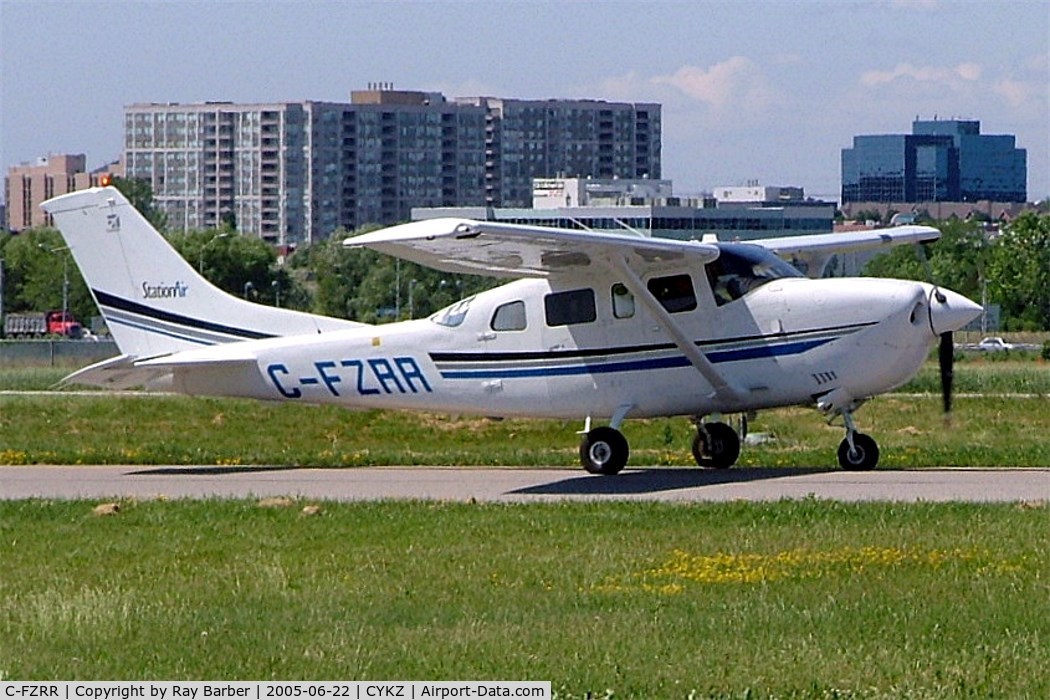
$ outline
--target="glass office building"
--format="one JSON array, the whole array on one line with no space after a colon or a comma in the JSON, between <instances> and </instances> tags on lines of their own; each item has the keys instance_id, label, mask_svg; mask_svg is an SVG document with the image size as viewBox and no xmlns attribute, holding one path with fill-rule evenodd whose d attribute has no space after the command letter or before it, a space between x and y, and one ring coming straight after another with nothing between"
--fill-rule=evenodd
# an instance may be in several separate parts
<instances>
[{"instance_id":1,"label":"glass office building","mask_svg":"<svg viewBox=\"0 0 1050 700\"><path fill-rule=\"evenodd\" d=\"M922 121L916 120L911 135L871 135L854 137L852 148L841 150L842 202L958 202L977 201L1026 202L1026 151L1015 147L1015 137L1011 135L980 135L980 121L943 120Z\"/></svg>"}]
</instances>

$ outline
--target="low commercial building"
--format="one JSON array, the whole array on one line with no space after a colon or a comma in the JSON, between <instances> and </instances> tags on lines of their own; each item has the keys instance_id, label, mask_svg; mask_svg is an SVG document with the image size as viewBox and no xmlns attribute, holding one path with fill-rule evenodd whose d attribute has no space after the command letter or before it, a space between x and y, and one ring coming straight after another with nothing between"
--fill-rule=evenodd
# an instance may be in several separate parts
<instances>
[{"instance_id":1,"label":"low commercial building","mask_svg":"<svg viewBox=\"0 0 1050 700\"><path fill-rule=\"evenodd\" d=\"M763 200L748 201L736 196L731 202L723 203L714 197L676 197L671 194L671 182L666 180L652 181L645 179L604 179L600 180L543 178L534 180L534 206L530 208L458 207L413 208L412 220L452 217L611 232L633 231L649 236L682 239L699 239L708 234L716 234L720 240L741 241L790 235L801 235L833 232L835 203L804 199L801 188L794 188L799 196L789 203Z\"/></svg>"}]
</instances>

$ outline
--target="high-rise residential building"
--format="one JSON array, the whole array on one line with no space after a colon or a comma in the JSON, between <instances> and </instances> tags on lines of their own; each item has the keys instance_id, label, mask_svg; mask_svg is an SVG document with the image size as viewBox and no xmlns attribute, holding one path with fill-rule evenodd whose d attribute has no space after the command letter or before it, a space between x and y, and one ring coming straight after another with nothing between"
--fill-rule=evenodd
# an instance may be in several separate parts
<instances>
[{"instance_id":1,"label":"high-rise residential building","mask_svg":"<svg viewBox=\"0 0 1050 700\"><path fill-rule=\"evenodd\" d=\"M369 223L390 224L409 220L412 207L471 206L527 206L531 201L531 178L567 174L601 177L660 177L660 105L636 105L595 101L531 101L463 97L449 101L442 94L395 90L384 84L351 93L351 103L293 102L267 104L138 104L125 107L125 159L128 177L144 178L152 185L156 204L167 213L170 226L185 229L215 227L228 220L242 232L257 235L276 244L291 245L327 238L339 227L350 229Z\"/></svg>"},{"instance_id":2,"label":"high-rise residential building","mask_svg":"<svg viewBox=\"0 0 1050 700\"><path fill-rule=\"evenodd\" d=\"M661 178L661 108L658 104L612 103L594 100L526 100L484 97L456 98L458 104L484 107L487 114L486 163L486 203L492 206L521 207L532 201L532 178L574 177L607 178Z\"/></svg>"},{"instance_id":3,"label":"high-rise residential building","mask_svg":"<svg viewBox=\"0 0 1050 700\"><path fill-rule=\"evenodd\" d=\"M109 174L122 175L121 163L115 163L90 173L86 171L86 157L82 154L62 154L42 157L33 162L10 167L5 178L5 200L7 204L3 220L6 230L19 231L34 227L50 225L50 217L39 207L42 202L52 197L98 185L103 176Z\"/></svg>"},{"instance_id":4,"label":"high-rise residential building","mask_svg":"<svg viewBox=\"0 0 1050 700\"><path fill-rule=\"evenodd\" d=\"M972 202L984 200L1004 202L1024 202L1026 198L1026 150L1015 147L1015 135L980 135L980 122L975 120L915 120L911 135L897 134L854 136L852 148L842 149L842 202Z\"/></svg>"},{"instance_id":5,"label":"high-rise residential building","mask_svg":"<svg viewBox=\"0 0 1050 700\"><path fill-rule=\"evenodd\" d=\"M185 229L215 227L225 222L276 244L296 244L325 238L341 226L351 229L368 222L391 223L407 218L411 207L425 201L435 205L465 198L472 203L483 202L485 114L481 109L464 110L425 93L357 92L353 104L318 102L258 104L211 103L187 105L138 104L125 108L125 154L128 177L146 179L152 186L156 205L167 213L169 226Z\"/></svg>"}]
</instances>

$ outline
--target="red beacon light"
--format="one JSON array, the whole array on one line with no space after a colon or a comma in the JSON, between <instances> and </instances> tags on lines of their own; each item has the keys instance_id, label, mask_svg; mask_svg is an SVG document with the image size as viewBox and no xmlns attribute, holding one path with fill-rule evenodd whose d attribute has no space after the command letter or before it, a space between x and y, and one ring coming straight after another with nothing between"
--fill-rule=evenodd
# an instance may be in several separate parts
<instances>
[{"instance_id":1,"label":"red beacon light","mask_svg":"<svg viewBox=\"0 0 1050 700\"><path fill-rule=\"evenodd\" d=\"M109 187L112 183L112 178L111 174L107 173L100 176L99 181L99 186L104 187Z\"/></svg>"}]
</instances>

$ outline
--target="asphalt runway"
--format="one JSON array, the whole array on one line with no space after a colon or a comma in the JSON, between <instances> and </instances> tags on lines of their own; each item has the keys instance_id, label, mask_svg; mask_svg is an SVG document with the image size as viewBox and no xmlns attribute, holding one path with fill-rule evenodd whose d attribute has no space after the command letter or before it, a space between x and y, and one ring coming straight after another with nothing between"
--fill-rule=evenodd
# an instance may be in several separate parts
<instances>
[{"instance_id":1,"label":"asphalt runway","mask_svg":"<svg viewBox=\"0 0 1050 700\"><path fill-rule=\"evenodd\" d=\"M375 468L329 469L288 467L146 466L0 466L0 499L40 498L44 499L199 498L219 497L252 498L279 496L347 501L391 499L497 502L537 502L567 500L640 500L681 502L768 501L813 497L847 502L863 501L932 502L995 502L1050 501L1050 469L937 469L846 472L836 469L792 469L738 468L722 471L679 468L630 469L614 477L590 476L580 469L450 468Z\"/></svg>"}]
</instances>

